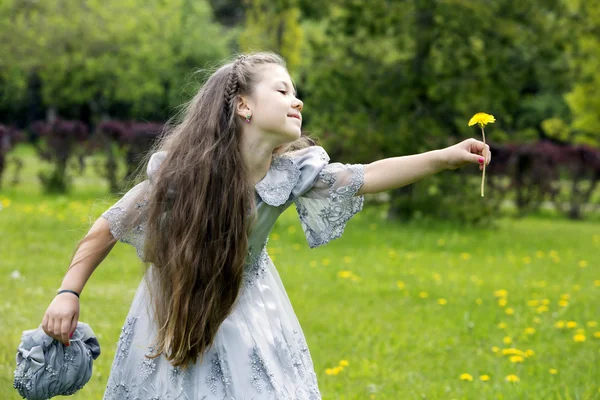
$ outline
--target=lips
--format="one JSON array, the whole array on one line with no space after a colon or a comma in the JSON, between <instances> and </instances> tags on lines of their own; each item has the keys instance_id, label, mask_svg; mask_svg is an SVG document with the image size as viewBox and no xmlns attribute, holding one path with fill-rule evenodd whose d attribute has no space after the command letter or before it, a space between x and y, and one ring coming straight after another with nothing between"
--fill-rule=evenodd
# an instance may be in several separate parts
<instances>
[{"instance_id":1,"label":"lips","mask_svg":"<svg viewBox=\"0 0 600 400\"><path fill-rule=\"evenodd\" d=\"M301 121L301 117L300 114L288 114L288 118L289 117L295 118Z\"/></svg>"}]
</instances>

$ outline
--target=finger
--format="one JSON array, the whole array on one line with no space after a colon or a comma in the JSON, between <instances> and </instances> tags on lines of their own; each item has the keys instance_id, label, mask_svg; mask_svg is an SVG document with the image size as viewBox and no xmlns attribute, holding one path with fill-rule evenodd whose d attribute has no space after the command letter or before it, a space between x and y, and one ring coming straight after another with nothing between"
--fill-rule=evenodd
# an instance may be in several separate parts
<instances>
[{"instance_id":1,"label":"finger","mask_svg":"<svg viewBox=\"0 0 600 400\"><path fill-rule=\"evenodd\" d=\"M71 338L76 329L78 320L78 316L76 313L73 318L71 322L69 337Z\"/></svg>"},{"instance_id":2,"label":"finger","mask_svg":"<svg viewBox=\"0 0 600 400\"><path fill-rule=\"evenodd\" d=\"M48 317L47 313L45 313L42 320L41 326L43 330L47 335L48 333L48 328L47 330L48 324Z\"/></svg>"},{"instance_id":3,"label":"finger","mask_svg":"<svg viewBox=\"0 0 600 400\"><path fill-rule=\"evenodd\" d=\"M71 327L72 318L67 318L63 317L61 323L61 340L64 344L68 346L69 344L70 327Z\"/></svg>"},{"instance_id":4,"label":"finger","mask_svg":"<svg viewBox=\"0 0 600 400\"><path fill-rule=\"evenodd\" d=\"M55 339L59 341L61 340L60 335L60 322L61 322L59 318L53 318L52 336L51 334L51 336Z\"/></svg>"},{"instance_id":5,"label":"finger","mask_svg":"<svg viewBox=\"0 0 600 400\"><path fill-rule=\"evenodd\" d=\"M471 157L473 163L476 163L482 165L485 161L485 157L479 154L472 154Z\"/></svg>"}]
</instances>

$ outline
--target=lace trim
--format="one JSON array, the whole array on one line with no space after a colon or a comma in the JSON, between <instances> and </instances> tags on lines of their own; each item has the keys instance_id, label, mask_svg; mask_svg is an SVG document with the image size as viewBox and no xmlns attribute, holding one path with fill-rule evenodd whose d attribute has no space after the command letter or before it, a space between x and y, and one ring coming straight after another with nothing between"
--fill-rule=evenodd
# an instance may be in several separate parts
<instances>
[{"instance_id":1,"label":"lace trim","mask_svg":"<svg viewBox=\"0 0 600 400\"><path fill-rule=\"evenodd\" d=\"M290 194L300 178L300 170L291 158L286 155L275 156L267 175L260 182L255 185L256 190L264 202L273 206L282 206L289 198ZM287 172L280 179L273 171Z\"/></svg>"},{"instance_id":2,"label":"lace trim","mask_svg":"<svg viewBox=\"0 0 600 400\"><path fill-rule=\"evenodd\" d=\"M316 215L307 208L307 204L314 200L299 198L295 201L297 211L303 228L306 234L309 245L312 248L320 246L342 236L346 224L350 218L362 210L364 203L364 196L355 196L364 183L364 170L365 166L362 164L345 165L351 170L350 181L348 185L342 186L336 189L333 188L336 182L336 176L334 172L324 168L319 174L319 179L324 182L330 187L329 192L328 201L326 205L318 211ZM325 228L319 230L315 229L311 226L311 220L318 219L319 223L314 225L320 226L324 224Z\"/></svg>"}]
</instances>

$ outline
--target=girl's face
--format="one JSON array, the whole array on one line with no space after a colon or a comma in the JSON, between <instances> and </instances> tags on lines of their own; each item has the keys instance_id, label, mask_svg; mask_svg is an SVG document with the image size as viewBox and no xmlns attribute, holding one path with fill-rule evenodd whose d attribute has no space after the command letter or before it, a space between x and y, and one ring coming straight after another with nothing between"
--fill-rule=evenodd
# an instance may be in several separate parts
<instances>
[{"instance_id":1,"label":"girl's face","mask_svg":"<svg viewBox=\"0 0 600 400\"><path fill-rule=\"evenodd\" d=\"M296 97L296 92L288 72L284 67L274 64L267 64L258 70L258 81L248 102L252 117L250 123L264 132L282 136L283 141L293 141L301 137L302 114L303 102Z\"/></svg>"}]
</instances>

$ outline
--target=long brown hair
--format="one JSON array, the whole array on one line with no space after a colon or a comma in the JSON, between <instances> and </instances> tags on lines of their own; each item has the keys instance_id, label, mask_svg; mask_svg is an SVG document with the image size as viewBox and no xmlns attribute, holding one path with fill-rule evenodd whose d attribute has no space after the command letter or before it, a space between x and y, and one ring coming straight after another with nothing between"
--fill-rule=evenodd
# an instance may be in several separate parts
<instances>
[{"instance_id":1,"label":"long brown hair","mask_svg":"<svg viewBox=\"0 0 600 400\"><path fill-rule=\"evenodd\" d=\"M190 362L195 362L211 346L220 325L232 311L241 288L248 249L248 237L255 220L254 187L240 147L243 118L235 114L235 108L240 95L251 95L258 79L258 66L269 64L286 65L282 58L272 53L256 53L241 56L215 71L185 108L180 122L172 125L152 151L166 151L167 155L153 180L144 217L147 221L144 252L146 261L153 265L148 284L157 330L153 358L163 353L172 365L184 367ZM316 144L311 138L303 137L296 141L275 149L276 154Z\"/></svg>"}]
</instances>

